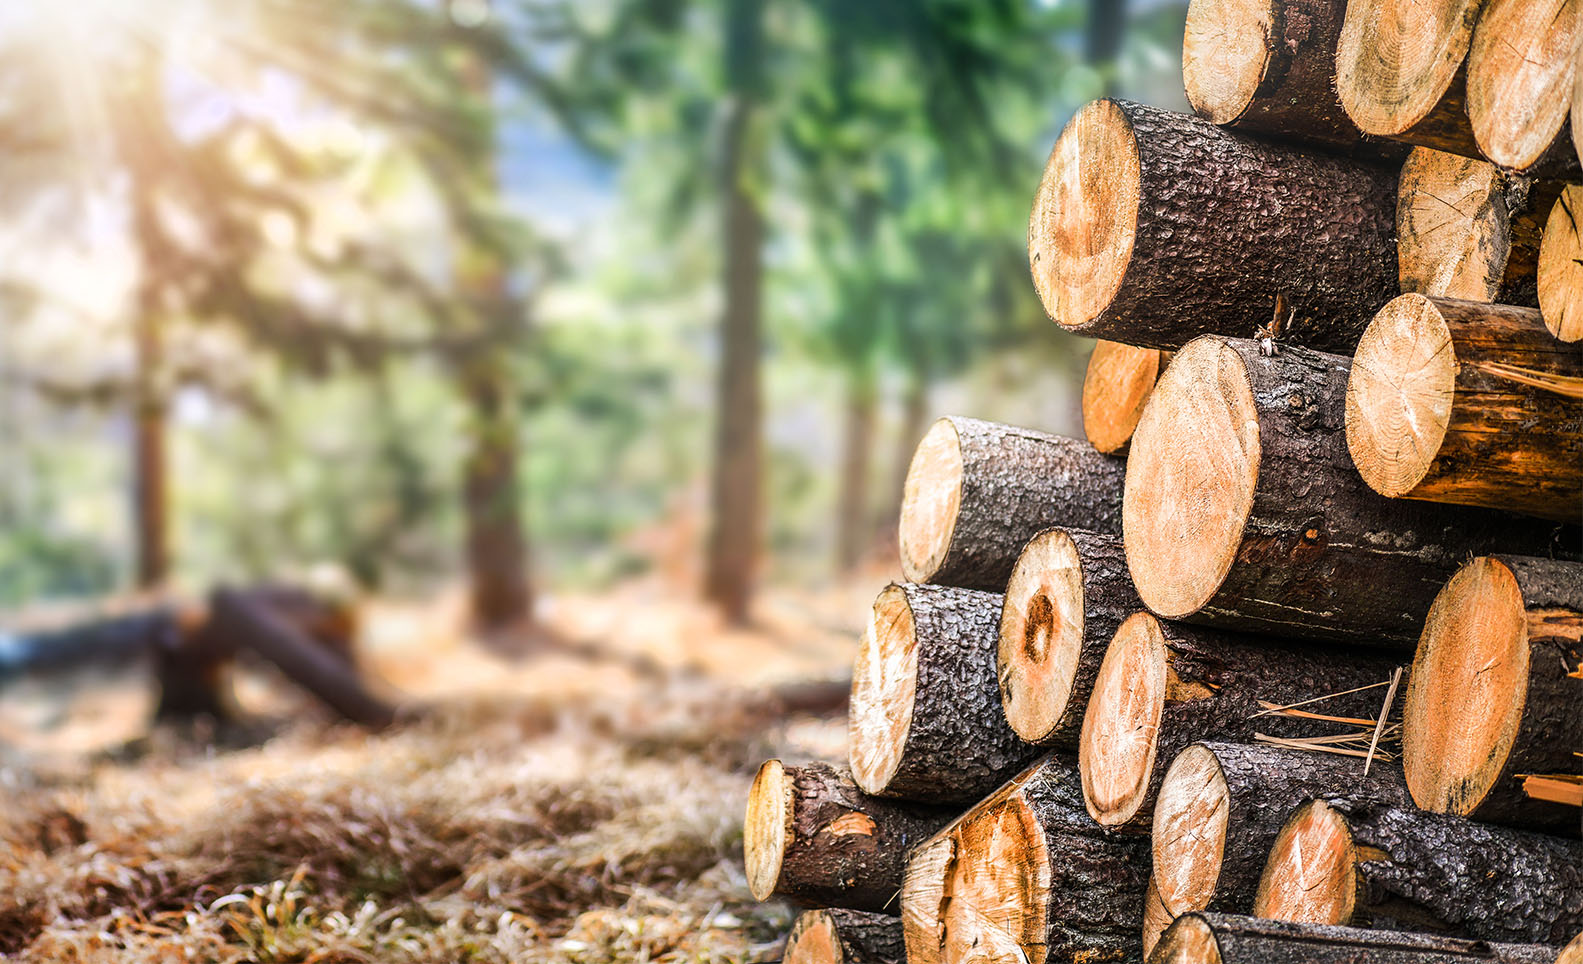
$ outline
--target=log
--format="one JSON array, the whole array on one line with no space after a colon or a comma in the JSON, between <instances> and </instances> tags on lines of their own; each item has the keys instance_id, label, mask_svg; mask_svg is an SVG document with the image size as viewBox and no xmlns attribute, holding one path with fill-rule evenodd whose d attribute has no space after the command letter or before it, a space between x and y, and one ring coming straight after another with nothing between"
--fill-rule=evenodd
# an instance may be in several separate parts
<instances>
[{"instance_id":1,"label":"log","mask_svg":"<svg viewBox=\"0 0 1583 964\"><path fill-rule=\"evenodd\" d=\"M1038 763L978 805L921 848L909 865L903 896L903 918L909 964L942 964L968 960L1026 964L1141 960L1142 912L1147 884L1146 843L1096 827L1084 811L1075 770L1068 758L1052 757Z\"/></svg>"},{"instance_id":2,"label":"log","mask_svg":"<svg viewBox=\"0 0 1583 964\"><path fill-rule=\"evenodd\" d=\"M1024 767L1039 751L1016 737L1002 711L995 670L998 623L1003 601L1002 594L936 586L891 585L878 596L854 666L848 737L854 780L866 793L934 803L975 802Z\"/></svg>"},{"instance_id":3,"label":"log","mask_svg":"<svg viewBox=\"0 0 1583 964\"><path fill-rule=\"evenodd\" d=\"M1466 87L1461 69L1468 53L1476 20L1485 0L1349 0L1337 45L1335 77L1340 102L1353 123L1365 133L1474 157L1479 153L1461 101Z\"/></svg>"},{"instance_id":4,"label":"log","mask_svg":"<svg viewBox=\"0 0 1583 964\"><path fill-rule=\"evenodd\" d=\"M1153 870L1162 905L1172 917L1194 911L1242 911L1251 906L1266 859L1284 821L1296 808L1313 797L1353 793L1392 807L1411 805L1400 765L1374 760L1364 776L1364 761L1353 757L1267 745L1201 741L1188 747L1174 758L1162 781L1154 813L1152 840ZM1326 712L1321 704L1308 709Z\"/></svg>"},{"instance_id":5,"label":"log","mask_svg":"<svg viewBox=\"0 0 1583 964\"><path fill-rule=\"evenodd\" d=\"M1130 572L1144 604L1160 616L1284 636L1327 639L1407 649L1415 645L1425 615L1444 581L1467 556L1492 552L1575 557L1583 545L1578 529L1490 510L1384 498L1368 488L1353 465L1345 443L1345 387L1351 366L1347 358L1290 347L1268 358L1253 341L1207 337L1195 341L1178 354L1158 384L1134 437L1124 497L1124 541Z\"/></svg>"},{"instance_id":6,"label":"log","mask_svg":"<svg viewBox=\"0 0 1583 964\"><path fill-rule=\"evenodd\" d=\"M847 909L824 909L805 912L798 917L788 938L782 960L784 964L905 964L905 951L900 918L891 915Z\"/></svg>"},{"instance_id":7,"label":"log","mask_svg":"<svg viewBox=\"0 0 1583 964\"><path fill-rule=\"evenodd\" d=\"M999 625L997 668L1002 706L1013 732L1031 744L1076 749L1085 708L1111 638L1124 620L1143 606L1130 582L1121 537L1053 527L1036 535L1023 550L1009 580Z\"/></svg>"},{"instance_id":8,"label":"log","mask_svg":"<svg viewBox=\"0 0 1583 964\"><path fill-rule=\"evenodd\" d=\"M744 860L750 891L758 901L780 895L808 907L838 907L895 913L908 853L919 843L936 833L956 815L953 811L886 800L863 794L849 774L822 763L788 766L773 758L760 767L749 794L744 823Z\"/></svg>"},{"instance_id":9,"label":"log","mask_svg":"<svg viewBox=\"0 0 1583 964\"><path fill-rule=\"evenodd\" d=\"M1566 127L1575 72L1573 55L1578 16L1575 0L1488 0L1473 31L1466 69L1466 112L1478 149L1495 164L1513 170L1528 170L1547 158L1576 162Z\"/></svg>"},{"instance_id":10,"label":"log","mask_svg":"<svg viewBox=\"0 0 1583 964\"><path fill-rule=\"evenodd\" d=\"M1349 351L1374 311L1398 292L1393 224L1396 172L1382 166L1312 154L1228 132L1200 118L1114 100L1098 100L1081 109L1062 132L1047 163L1030 218L1028 250L1034 282L1046 312L1067 331L1172 351L1197 335L1212 332L1248 337L1270 320L1277 293L1294 310L1286 336L1297 343L1338 351Z\"/></svg>"},{"instance_id":11,"label":"log","mask_svg":"<svg viewBox=\"0 0 1583 964\"><path fill-rule=\"evenodd\" d=\"M1583 187L1568 184L1552 206L1542 235L1537 270L1537 301L1546 326L1557 339L1571 343L1583 339L1583 232L1579 229L1578 213L1583 211Z\"/></svg>"},{"instance_id":12,"label":"log","mask_svg":"<svg viewBox=\"0 0 1583 964\"><path fill-rule=\"evenodd\" d=\"M1383 690L1368 687L1389 683L1397 663L1387 653L1342 651L1265 638L1240 638L1234 634L1166 622L1140 611L1123 622L1106 652L1083 721L1078 753L1085 803L1094 820L1109 828L1147 833L1155 800L1168 763L1189 744L1201 739L1247 742L1262 732L1278 738L1314 737L1371 729L1383 703ZM1333 695L1305 710L1362 722L1353 724L1275 714L1259 716L1261 701L1285 706Z\"/></svg>"},{"instance_id":13,"label":"log","mask_svg":"<svg viewBox=\"0 0 1583 964\"><path fill-rule=\"evenodd\" d=\"M1345 419L1348 450L1359 473L1374 491L1384 496L1511 510L1564 523L1583 522L1583 397L1570 398L1545 385L1547 380L1583 379L1583 353L1553 339L1536 309L1458 301L1408 294L1393 300L1381 310L1358 344L1346 392Z\"/></svg>"},{"instance_id":14,"label":"log","mask_svg":"<svg viewBox=\"0 0 1583 964\"><path fill-rule=\"evenodd\" d=\"M1583 964L1583 932L1580 932L1561 952L1557 958L1555 964Z\"/></svg>"},{"instance_id":15,"label":"log","mask_svg":"<svg viewBox=\"0 0 1583 964\"><path fill-rule=\"evenodd\" d=\"M1151 875L1145 895L1142 925L1142 948L1145 959L1149 958L1161 937L1173 921L1173 916L1165 906L1161 899L1156 880Z\"/></svg>"},{"instance_id":16,"label":"log","mask_svg":"<svg viewBox=\"0 0 1583 964\"><path fill-rule=\"evenodd\" d=\"M906 478L900 515L899 542L903 573L908 581L1002 591L1025 542L1043 528L1058 525L1119 534L1123 462L1102 455L1081 441L969 418L947 417L935 422L916 450Z\"/></svg>"},{"instance_id":17,"label":"log","mask_svg":"<svg viewBox=\"0 0 1583 964\"><path fill-rule=\"evenodd\" d=\"M1579 754L1583 754L1583 677L1574 675L1583 665L1583 564L1498 555L1471 560L1450 579L1431 608L1417 652L1403 713L1403 764L1414 801L1424 809L1482 820L1577 833L1577 810L1561 803L1531 798L1522 791L1522 774L1581 773Z\"/></svg>"},{"instance_id":18,"label":"log","mask_svg":"<svg viewBox=\"0 0 1583 964\"><path fill-rule=\"evenodd\" d=\"M1124 455L1133 430L1156 380L1168 361L1170 353L1150 348L1142 348L1099 339L1091 353L1082 388L1082 416L1085 435L1094 448L1103 454Z\"/></svg>"},{"instance_id":19,"label":"log","mask_svg":"<svg viewBox=\"0 0 1583 964\"><path fill-rule=\"evenodd\" d=\"M1423 933L1408 933L1268 920L1220 913L1194 913L1182 916L1163 937L1157 954L1149 959L1152 964L1460 964L1549 964L1555 948L1542 944L1491 943Z\"/></svg>"},{"instance_id":20,"label":"log","mask_svg":"<svg viewBox=\"0 0 1583 964\"><path fill-rule=\"evenodd\" d=\"M1256 916L1291 921L1441 932L1476 939L1561 944L1583 927L1583 842L1491 825L1407 807L1379 807L1345 800L1319 799L1301 806L1281 829L1263 873L1252 909Z\"/></svg>"}]
</instances>

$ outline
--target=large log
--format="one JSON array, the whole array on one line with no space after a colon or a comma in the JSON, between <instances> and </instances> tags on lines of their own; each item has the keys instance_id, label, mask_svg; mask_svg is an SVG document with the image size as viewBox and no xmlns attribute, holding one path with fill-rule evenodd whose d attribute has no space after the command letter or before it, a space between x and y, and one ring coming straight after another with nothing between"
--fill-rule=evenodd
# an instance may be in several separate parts
<instances>
[{"instance_id":1,"label":"large log","mask_svg":"<svg viewBox=\"0 0 1583 964\"><path fill-rule=\"evenodd\" d=\"M788 938L782 960L784 964L905 964L905 949L900 918L892 915L846 909L809 910L798 917Z\"/></svg>"},{"instance_id":2,"label":"large log","mask_svg":"<svg viewBox=\"0 0 1583 964\"><path fill-rule=\"evenodd\" d=\"M1549 157L1557 162L1576 161L1566 128L1575 73L1574 46L1578 16L1576 0L1487 0L1471 39L1466 68L1466 112L1478 149L1495 164L1514 170L1527 170Z\"/></svg>"},{"instance_id":3,"label":"large log","mask_svg":"<svg viewBox=\"0 0 1583 964\"><path fill-rule=\"evenodd\" d=\"M1129 440L1159 374L1165 367L1170 353L1150 348L1142 348L1099 339L1091 353L1083 382L1081 406L1085 437L1102 454L1125 455Z\"/></svg>"},{"instance_id":4,"label":"large log","mask_svg":"<svg viewBox=\"0 0 1583 964\"><path fill-rule=\"evenodd\" d=\"M1348 927L1293 923L1217 913L1193 913L1180 918L1165 934L1150 964L1463 964L1550 964L1555 948L1542 944L1491 943L1423 933L1405 933Z\"/></svg>"},{"instance_id":5,"label":"large log","mask_svg":"<svg viewBox=\"0 0 1583 964\"><path fill-rule=\"evenodd\" d=\"M1294 310L1286 336L1295 342L1338 351L1349 351L1374 311L1398 292L1393 223L1396 174L1382 166L1316 155L1230 133L1202 119L1121 101L1099 100L1081 109L1063 131L1048 160L1030 218L1028 249L1034 282L1047 314L1070 332L1170 350L1207 331L1248 337L1271 320L1277 293Z\"/></svg>"},{"instance_id":6,"label":"large log","mask_svg":"<svg viewBox=\"0 0 1583 964\"><path fill-rule=\"evenodd\" d=\"M1321 638L1406 649L1414 645L1433 598L1457 565L1473 554L1496 552L1576 556L1583 543L1577 529L1496 511L1385 498L1367 488L1346 450L1344 415L1349 359L1292 347L1267 358L1253 341L1208 337L1196 340L1179 353L1159 382L1134 436L1124 499L1124 542L1132 578L1145 604L1160 616L1295 637Z\"/></svg>"},{"instance_id":7,"label":"large log","mask_svg":"<svg viewBox=\"0 0 1583 964\"><path fill-rule=\"evenodd\" d=\"M1570 398L1543 384L1546 379L1583 381L1583 352L1554 340L1536 309L1448 300L1407 293L1384 306L1358 344L1347 388L1345 414L1347 446L1359 473L1374 491L1386 496L1512 510L1565 523L1583 522L1583 398Z\"/></svg>"},{"instance_id":8,"label":"large log","mask_svg":"<svg viewBox=\"0 0 1583 964\"><path fill-rule=\"evenodd\" d=\"M1583 338L1583 231L1579 227L1579 215L1583 213L1583 186L1567 185L1551 207L1541 240L1537 273L1537 300L1546 326L1554 336L1564 342L1576 342Z\"/></svg>"},{"instance_id":9,"label":"large log","mask_svg":"<svg viewBox=\"0 0 1583 964\"><path fill-rule=\"evenodd\" d=\"M914 454L905 483L900 517L899 542L903 572L908 581L1002 591L1023 545L1042 528L1059 525L1119 534L1123 462L1102 455L1081 441L969 418L945 417L933 424Z\"/></svg>"},{"instance_id":10,"label":"large log","mask_svg":"<svg viewBox=\"0 0 1583 964\"><path fill-rule=\"evenodd\" d=\"M750 891L759 901L780 895L805 906L898 912L898 899L909 851L951 821L956 812L877 798L862 793L849 774L819 763L791 767L771 759L761 766L749 793L744 824L744 860Z\"/></svg>"},{"instance_id":11,"label":"large log","mask_svg":"<svg viewBox=\"0 0 1583 964\"><path fill-rule=\"evenodd\" d=\"M1402 806L1411 804L1400 765L1375 759L1364 776L1364 761L1353 757L1267 745L1201 741L1178 753L1163 778L1154 811L1152 841L1153 871L1162 904L1172 916L1200 910L1239 912L1250 906L1269 852L1286 818L1309 798L1353 793L1385 805ZM1322 704L1307 709L1326 712Z\"/></svg>"},{"instance_id":12,"label":"large log","mask_svg":"<svg viewBox=\"0 0 1583 964\"><path fill-rule=\"evenodd\" d=\"M1583 677L1575 675L1583 665L1583 564L1498 555L1476 559L1463 566L1446 585L1430 610L1414 663L1403 714L1403 763L1414 800L1425 809L1491 821L1577 833L1578 816L1575 808L1530 797L1522 791L1522 774L1583 773L1578 754L1583 754Z\"/></svg>"},{"instance_id":13,"label":"large log","mask_svg":"<svg viewBox=\"0 0 1583 964\"><path fill-rule=\"evenodd\" d=\"M1140 937L1148 874L1146 842L1107 831L1091 822L1083 807L1076 773L1070 761L1054 756L1030 768L919 849L909 866L903 896L903 918L909 964L946 964L970 960L1014 964L1142 960Z\"/></svg>"},{"instance_id":14,"label":"large log","mask_svg":"<svg viewBox=\"0 0 1583 964\"><path fill-rule=\"evenodd\" d=\"M1303 805L1286 822L1273 845L1252 909L1256 916L1291 921L1433 931L1486 940L1562 943L1583 927L1583 842L1484 824L1409 807L1391 808L1323 798Z\"/></svg>"},{"instance_id":15,"label":"large log","mask_svg":"<svg viewBox=\"0 0 1583 964\"><path fill-rule=\"evenodd\" d=\"M1110 640L1124 619L1143 606L1130 582L1121 537L1054 527L1035 536L1024 549L1007 585L999 628L997 670L1003 710L1013 730L1029 743L1075 749L1086 705Z\"/></svg>"},{"instance_id":16,"label":"large log","mask_svg":"<svg viewBox=\"0 0 1583 964\"><path fill-rule=\"evenodd\" d=\"M1259 714L1261 701L1285 706L1333 696L1305 710L1355 720L1375 720L1385 695L1376 685L1389 683L1397 663L1379 652L1346 651L1260 638L1240 638L1234 634L1162 621L1147 612L1138 612L1120 626L1105 655L1082 723L1079 757L1085 803L1093 818L1106 827L1148 832L1154 801L1168 764L1187 745L1201 739L1247 742L1260 732L1283 739L1322 736L1361 730L1370 724L1343 725L1312 718Z\"/></svg>"},{"instance_id":17,"label":"large log","mask_svg":"<svg viewBox=\"0 0 1583 964\"><path fill-rule=\"evenodd\" d=\"M1002 594L936 586L891 585L877 599L854 666L848 740L854 779L866 793L937 803L977 801L1026 765L1039 752L1012 731L1002 710L995 666L998 624L1003 600Z\"/></svg>"}]
</instances>

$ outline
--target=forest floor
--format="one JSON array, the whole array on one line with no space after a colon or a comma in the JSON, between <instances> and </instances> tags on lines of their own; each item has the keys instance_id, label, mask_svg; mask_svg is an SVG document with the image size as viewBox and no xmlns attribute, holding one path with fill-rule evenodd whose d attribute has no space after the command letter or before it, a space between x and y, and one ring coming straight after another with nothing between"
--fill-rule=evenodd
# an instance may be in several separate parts
<instances>
[{"instance_id":1,"label":"forest floor","mask_svg":"<svg viewBox=\"0 0 1583 964\"><path fill-rule=\"evenodd\" d=\"M741 816L752 773L767 756L845 759L843 715L788 715L770 688L790 681L839 679L846 671L875 581L854 580L850 588L821 593L769 592L752 630L727 630L685 593L659 584L633 584L606 595L550 600L546 621L556 640L528 657L505 661L456 631L455 606L370 607L362 656L371 673L402 692L402 722L374 736L333 722L286 684L255 667L239 681L239 697L275 724L267 740L221 750L189 733L145 732L147 688L123 675L0 693L0 784L8 803L0 815L0 954L21 961L402 962L406 961L761 962L776 959L793 912L785 905L753 903L741 867Z\"/></svg>"}]
</instances>

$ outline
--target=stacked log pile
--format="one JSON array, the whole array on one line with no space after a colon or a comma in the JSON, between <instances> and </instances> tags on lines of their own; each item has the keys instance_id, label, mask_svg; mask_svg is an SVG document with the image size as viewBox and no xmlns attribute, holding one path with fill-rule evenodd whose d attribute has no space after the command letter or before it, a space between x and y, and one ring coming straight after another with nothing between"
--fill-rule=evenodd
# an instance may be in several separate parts
<instances>
[{"instance_id":1,"label":"stacked log pile","mask_svg":"<svg viewBox=\"0 0 1583 964\"><path fill-rule=\"evenodd\" d=\"M967 418L941 418L919 444L901 497L901 582L880 592L856 655L849 723L850 770L766 763L749 801L745 851L754 894L807 905L786 954L801 961L1047 964L1082 961L1553 962L1583 929L1583 351L1583 239L1572 211L1583 204L1583 175L1565 123L1575 78L1576 0L1192 0L1183 48L1190 116L1108 98L1081 108L1056 141L1034 199L1027 244L1034 286L1049 316L1064 331L1098 339L1083 386L1084 442Z\"/></svg>"}]
</instances>

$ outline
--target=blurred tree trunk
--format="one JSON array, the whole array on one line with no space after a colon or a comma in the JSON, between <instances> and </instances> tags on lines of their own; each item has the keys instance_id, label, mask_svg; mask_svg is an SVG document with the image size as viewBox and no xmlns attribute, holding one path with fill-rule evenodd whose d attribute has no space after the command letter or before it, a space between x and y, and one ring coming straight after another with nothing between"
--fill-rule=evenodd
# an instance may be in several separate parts
<instances>
[{"instance_id":1,"label":"blurred tree trunk","mask_svg":"<svg viewBox=\"0 0 1583 964\"><path fill-rule=\"evenodd\" d=\"M1127 0L1089 0L1087 21L1085 27L1085 58L1088 63L1100 69L1104 78L1105 91L1107 95L1117 92L1115 64L1121 48L1127 17Z\"/></svg>"},{"instance_id":2,"label":"blurred tree trunk","mask_svg":"<svg viewBox=\"0 0 1583 964\"><path fill-rule=\"evenodd\" d=\"M913 454L927 427L929 412L929 377L916 363L909 371L904 389L893 466L889 479L890 487L886 494L885 509L878 522L878 538L894 546L898 537L899 514L904 485Z\"/></svg>"},{"instance_id":3,"label":"blurred tree trunk","mask_svg":"<svg viewBox=\"0 0 1583 964\"><path fill-rule=\"evenodd\" d=\"M734 625L748 621L760 540L762 469L760 371L763 220L762 205L762 147L755 133L762 65L762 5L756 0L729 0L725 25L725 53L728 103L721 154L723 273L724 300L711 504L712 518L707 550L705 594Z\"/></svg>"},{"instance_id":4,"label":"blurred tree trunk","mask_svg":"<svg viewBox=\"0 0 1583 964\"><path fill-rule=\"evenodd\" d=\"M843 448L839 480L836 556L837 572L846 572L859 563L870 544L871 530L868 524L868 491L877 399L872 371L865 370L852 372L848 379L844 419Z\"/></svg>"}]
</instances>

